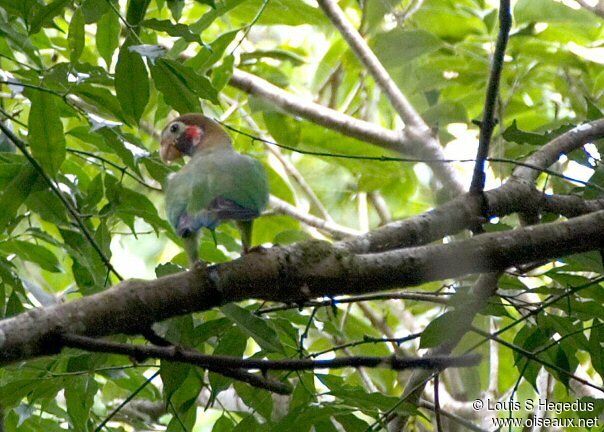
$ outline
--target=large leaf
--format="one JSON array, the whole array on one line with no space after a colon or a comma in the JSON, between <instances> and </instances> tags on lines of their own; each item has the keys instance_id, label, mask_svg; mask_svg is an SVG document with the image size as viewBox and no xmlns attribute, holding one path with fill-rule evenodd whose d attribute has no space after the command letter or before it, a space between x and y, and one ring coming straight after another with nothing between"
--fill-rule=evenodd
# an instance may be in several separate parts
<instances>
[{"instance_id":1,"label":"large leaf","mask_svg":"<svg viewBox=\"0 0 604 432\"><path fill-rule=\"evenodd\" d=\"M210 81L205 77L198 74L192 69L172 60L162 59L158 59L157 64L150 67L152 76L156 86L163 95L166 102L182 114L189 112L200 112L200 107L199 98L208 99L213 102L217 102L217 92Z\"/></svg>"},{"instance_id":2,"label":"large leaf","mask_svg":"<svg viewBox=\"0 0 604 432\"><path fill-rule=\"evenodd\" d=\"M54 177L59 169L66 155L65 142L63 127L59 114L59 109L56 102L56 96L42 91L34 90L28 93L31 101L31 106L28 123L29 137L29 142L33 156L35 157L45 170L48 175Z\"/></svg>"},{"instance_id":3,"label":"large leaf","mask_svg":"<svg viewBox=\"0 0 604 432\"><path fill-rule=\"evenodd\" d=\"M167 33L171 36L176 37L180 37L189 42L201 42L200 36L192 32L187 25L179 23L173 23L169 20L160 20L153 18L154 19L149 19L142 22L143 26L151 29Z\"/></svg>"},{"instance_id":4,"label":"large leaf","mask_svg":"<svg viewBox=\"0 0 604 432\"><path fill-rule=\"evenodd\" d=\"M115 84L116 94L123 111L129 120L135 123L138 123L149 100L149 80L146 68L143 60L140 55L130 51L127 45L123 45L119 54L115 72Z\"/></svg>"},{"instance_id":5,"label":"large leaf","mask_svg":"<svg viewBox=\"0 0 604 432\"><path fill-rule=\"evenodd\" d=\"M99 388L93 376L84 375L71 378L67 381L65 388L65 396L67 411L75 430L83 431L88 430L87 424L90 418L90 411L94 401L94 397Z\"/></svg>"},{"instance_id":6,"label":"large leaf","mask_svg":"<svg viewBox=\"0 0 604 432\"><path fill-rule=\"evenodd\" d=\"M96 46L99 53L106 62L108 69L111 63L113 54L119 45L119 37L121 28L118 16L113 11L109 11L102 16L97 25L96 38Z\"/></svg>"},{"instance_id":7,"label":"large leaf","mask_svg":"<svg viewBox=\"0 0 604 432\"><path fill-rule=\"evenodd\" d=\"M52 22L53 19L64 12L64 8L74 0L56 0L41 8L35 11L30 21L30 26L29 30L31 34L37 33L41 30L42 26L45 26Z\"/></svg>"},{"instance_id":8,"label":"large leaf","mask_svg":"<svg viewBox=\"0 0 604 432\"><path fill-rule=\"evenodd\" d=\"M261 25L266 25L281 24L293 26L304 25L325 25L329 22L319 8L313 7L302 0L268 0L266 7L262 4L267 0L247 0L229 14L246 23L250 23L258 14L262 7L265 7L258 19L257 23Z\"/></svg>"},{"instance_id":9,"label":"large leaf","mask_svg":"<svg viewBox=\"0 0 604 432\"><path fill-rule=\"evenodd\" d=\"M12 182L0 192L0 207L2 210L0 213L0 233L3 232L7 225L14 216L27 197L28 197L38 179L38 172L32 167L28 165L23 165L19 172L14 178Z\"/></svg>"},{"instance_id":10,"label":"large leaf","mask_svg":"<svg viewBox=\"0 0 604 432\"><path fill-rule=\"evenodd\" d=\"M434 34L424 30L406 30L399 28L387 32L376 35L373 41L373 47L376 53L386 68L401 66L407 64L412 60L423 55L426 55L443 47L444 43Z\"/></svg>"},{"instance_id":11,"label":"large leaf","mask_svg":"<svg viewBox=\"0 0 604 432\"><path fill-rule=\"evenodd\" d=\"M81 55L85 44L85 19L81 8L77 8L74 12L69 25L69 32L68 36L70 49L70 58L71 62L76 62Z\"/></svg>"},{"instance_id":12,"label":"large leaf","mask_svg":"<svg viewBox=\"0 0 604 432\"><path fill-rule=\"evenodd\" d=\"M19 240L12 240L0 243L0 250L6 254L15 253L20 259L38 264L43 269L52 272L58 272L62 270L55 255L46 248L37 244L32 243Z\"/></svg>"},{"instance_id":13,"label":"large leaf","mask_svg":"<svg viewBox=\"0 0 604 432\"><path fill-rule=\"evenodd\" d=\"M211 49L203 49L197 55L190 59L184 64L189 67L190 67L199 73L201 73L208 69L222 57L226 49L238 33L238 31L230 31L232 32L227 32L221 35L209 45Z\"/></svg>"},{"instance_id":14,"label":"large leaf","mask_svg":"<svg viewBox=\"0 0 604 432\"><path fill-rule=\"evenodd\" d=\"M239 328L232 328L225 333L222 334L216 347L213 352L214 355L227 355L231 356L242 357L246 347L247 337ZM232 384L232 379L210 371L209 378L210 384L212 391L212 395L215 396L220 392L228 388Z\"/></svg>"},{"instance_id":15,"label":"large leaf","mask_svg":"<svg viewBox=\"0 0 604 432\"><path fill-rule=\"evenodd\" d=\"M271 352L283 352L283 348L277 334L273 328L269 326L267 322L261 318L253 314L248 310L231 303L222 307L221 310L227 317L237 324L239 329L253 338L264 351Z\"/></svg>"},{"instance_id":16,"label":"large leaf","mask_svg":"<svg viewBox=\"0 0 604 432\"><path fill-rule=\"evenodd\" d=\"M594 25L598 23L597 17L593 14L583 9L574 9L567 6L560 2L552 0L519 0L514 8L514 19L520 23L525 22L572 22L581 25Z\"/></svg>"}]
</instances>

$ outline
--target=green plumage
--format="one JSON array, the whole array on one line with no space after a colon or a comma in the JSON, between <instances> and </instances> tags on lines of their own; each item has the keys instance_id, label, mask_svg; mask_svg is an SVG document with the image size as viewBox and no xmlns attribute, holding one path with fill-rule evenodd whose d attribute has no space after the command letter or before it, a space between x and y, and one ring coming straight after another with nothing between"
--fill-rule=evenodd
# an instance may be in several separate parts
<instances>
[{"instance_id":1,"label":"green plumage","mask_svg":"<svg viewBox=\"0 0 604 432\"><path fill-rule=\"evenodd\" d=\"M238 153L231 148L219 147L201 150L193 155L190 161L178 172L169 176L166 187L166 205L168 219L182 238L194 237L199 229L206 227L212 230L224 220L230 219L247 222L258 216L267 205L269 193L267 178L264 168L258 160ZM245 250L251 240L251 223L243 223L246 228L241 234Z\"/></svg>"}]
</instances>

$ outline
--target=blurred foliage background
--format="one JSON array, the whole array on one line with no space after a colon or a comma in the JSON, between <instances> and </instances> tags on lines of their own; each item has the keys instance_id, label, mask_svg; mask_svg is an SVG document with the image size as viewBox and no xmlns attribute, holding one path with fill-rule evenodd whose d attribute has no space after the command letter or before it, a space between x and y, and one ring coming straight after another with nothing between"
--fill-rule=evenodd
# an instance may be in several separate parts
<instances>
[{"instance_id":1,"label":"blurred foliage background","mask_svg":"<svg viewBox=\"0 0 604 432\"><path fill-rule=\"evenodd\" d=\"M105 289L119 280L104 263L109 260L121 276L150 278L176 271L186 264L178 239L165 220L161 188L167 174L179 165L165 166L159 159L157 133L179 112L202 111L233 128L291 148L283 149L230 130L237 149L260 159L268 170L272 194L297 209L359 232L430 209L440 202L439 186L426 165L307 155L308 151L365 156L397 155L291 116L228 85L234 67L249 72L296 95L393 130L402 127L401 121L342 39L315 4L301 0L0 0L0 105L3 121L29 145L28 151L58 187L58 194L6 136L0 136L0 310L4 318L58 301L67 301ZM399 400L406 376L382 369L290 373L297 388L287 403L261 390L192 367L161 362L134 364L126 358L67 350L59 355L7 367L0 370L0 403L5 413L5 431L95 430L121 402L135 394L135 402L119 410L103 428L110 430L195 430L363 431L383 428L384 412L419 413ZM490 59L497 31L497 2L477 0L345 0L340 3L410 101L440 138L448 158L474 158ZM513 2L514 23L503 73L492 156L520 160L559 132L602 115L604 87L603 19L572 1L520 0ZM445 306L426 302L390 300L254 314L261 304L251 302L162 322L161 330L169 339L211 353L268 357L347 354L381 355L417 353L419 338L400 344L375 341L371 338L403 337L434 324L422 339L422 347L438 344L438 319ZM604 369L602 288L596 283L546 312L506 332L502 337L530 351L549 343L553 336L562 340L542 353L551 362L600 382ZM489 331L489 321L500 327L521 316L505 296L530 296L540 300L588 282L603 271L598 254L582 254L545 267L534 277L503 276L502 294L476 324ZM597 145L564 158L555 169L592 183L588 186L542 175L539 185L548 192L573 193L592 198L600 195L604 179ZM517 392L519 399L534 397L541 365L519 360L510 348L499 348L497 394L504 399ZM331 239L331 234L271 210L255 224L255 244L286 244L309 238ZM488 387L489 361L475 370L452 373L445 381L452 396L472 400ZM217 264L239 256L238 232L228 223L218 229L218 245L204 232L201 258ZM550 398L560 401L603 397L570 390L569 379L552 371ZM490 164L488 186L498 185L512 172L512 164ZM464 289L470 280L444 285L431 283L416 290L444 294ZM430 413L422 411L409 426L410 430L431 430ZM493 221L487 229L502 231L518 224L515 216ZM456 168L469 185L472 163L456 163ZM294 176L299 175L324 208L320 207ZM599 398L596 402L590 417L599 415L604 405ZM467 348L481 338L473 334L461 344ZM362 342L343 351L334 346L353 341ZM65 200L76 210L77 219L66 210ZM487 344L478 349L489 358Z\"/></svg>"}]
</instances>

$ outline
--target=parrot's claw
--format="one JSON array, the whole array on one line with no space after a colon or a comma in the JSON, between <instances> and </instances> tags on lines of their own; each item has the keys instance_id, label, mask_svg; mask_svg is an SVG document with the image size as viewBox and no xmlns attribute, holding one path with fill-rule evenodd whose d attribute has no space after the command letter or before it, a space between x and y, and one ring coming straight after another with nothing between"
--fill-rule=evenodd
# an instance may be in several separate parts
<instances>
[{"instance_id":1,"label":"parrot's claw","mask_svg":"<svg viewBox=\"0 0 604 432\"><path fill-rule=\"evenodd\" d=\"M191 264L191 270L205 272L207 268L207 263L204 261L200 259L197 259L196 261Z\"/></svg>"},{"instance_id":2,"label":"parrot's claw","mask_svg":"<svg viewBox=\"0 0 604 432\"><path fill-rule=\"evenodd\" d=\"M260 245L259 245L248 249L249 248L243 249L242 254L242 255L246 255L254 253L266 253L268 249Z\"/></svg>"}]
</instances>

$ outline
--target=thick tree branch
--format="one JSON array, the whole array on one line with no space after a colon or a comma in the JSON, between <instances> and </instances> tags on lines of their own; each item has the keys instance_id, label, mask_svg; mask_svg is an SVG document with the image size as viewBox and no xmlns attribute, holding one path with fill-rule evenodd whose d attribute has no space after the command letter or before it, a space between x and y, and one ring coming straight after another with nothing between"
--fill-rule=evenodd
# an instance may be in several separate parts
<instances>
[{"instance_id":1,"label":"thick tree branch","mask_svg":"<svg viewBox=\"0 0 604 432\"><path fill-rule=\"evenodd\" d=\"M604 210L563 222L551 223L504 232L484 234L464 241L423 246L374 254L355 255L320 241L310 241L287 247L275 247L223 264L207 268L196 267L192 270L150 281L128 280L107 291L64 304L34 310L0 321L0 364L58 352L61 348L60 334L77 334L95 337L118 333L138 333L153 323L178 315L204 310L223 304L253 298L284 302L304 301L310 298L329 295L368 293L389 288L409 286L468 274L495 271L543 259L549 259L574 253L598 249L604 241Z\"/></svg>"}]
</instances>

